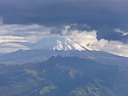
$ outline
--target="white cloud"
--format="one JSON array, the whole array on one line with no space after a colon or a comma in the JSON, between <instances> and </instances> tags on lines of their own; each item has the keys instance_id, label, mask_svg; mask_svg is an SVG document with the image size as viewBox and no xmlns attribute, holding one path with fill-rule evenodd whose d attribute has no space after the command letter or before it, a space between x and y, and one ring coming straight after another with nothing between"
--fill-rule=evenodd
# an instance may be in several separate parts
<instances>
[{"instance_id":1,"label":"white cloud","mask_svg":"<svg viewBox=\"0 0 128 96\"><path fill-rule=\"evenodd\" d=\"M115 27L114 32L117 32L122 34L122 36L124 36L128 35L128 32L126 32L120 29L121 28L116 28Z\"/></svg>"},{"instance_id":2,"label":"white cloud","mask_svg":"<svg viewBox=\"0 0 128 96\"><path fill-rule=\"evenodd\" d=\"M36 24L28 25L13 24L10 24L6 25L1 25L0 28L0 53L6 53L15 51L19 49L25 49L23 50L30 49L25 46L21 44L21 42L24 43L22 42L34 43L36 42L45 36L50 34L51 30L55 29L52 27L47 27Z\"/></svg>"},{"instance_id":3,"label":"white cloud","mask_svg":"<svg viewBox=\"0 0 128 96\"><path fill-rule=\"evenodd\" d=\"M73 30L69 30L70 28L70 26L66 26L64 30L62 30L63 35L69 38L85 47L90 50L104 51L107 52L117 55L128 57L128 44L125 44L119 41L109 41L104 39L98 40L97 40L96 36L97 38L96 30L87 31Z\"/></svg>"},{"instance_id":4,"label":"white cloud","mask_svg":"<svg viewBox=\"0 0 128 96\"><path fill-rule=\"evenodd\" d=\"M9 43L5 42L7 43L0 43L0 53L7 53L16 51L20 49L27 50L29 50L29 48L23 45L15 43Z\"/></svg>"},{"instance_id":5,"label":"white cloud","mask_svg":"<svg viewBox=\"0 0 128 96\"><path fill-rule=\"evenodd\" d=\"M103 51L104 51L114 54L122 56L128 57L128 49L127 51L128 47L128 44L125 44L121 42L117 41L110 41L103 39L102 39L99 41L94 43L92 46L94 50Z\"/></svg>"},{"instance_id":6,"label":"white cloud","mask_svg":"<svg viewBox=\"0 0 128 96\"><path fill-rule=\"evenodd\" d=\"M27 40L26 42L28 42L32 43L37 41L44 36L50 34L51 30L55 29L52 27L49 28L49 27L42 26L37 24L27 25L13 24L9 25L4 25L0 26L0 36L2 36L7 37L11 35L11 38L15 39L13 38L17 39L17 37Z\"/></svg>"},{"instance_id":7,"label":"white cloud","mask_svg":"<svg viewBox=\"0 0 128 96\"><path fill-rule=\"evenodd\" d=\"M24 37L17 36L13 36L7 35L9 36L0 36L0 43L13 42L27 42L27 39L26 41Z\"/></svg>"},{"instance_id":8,"label":"white cloud","mask_svg":"<svg viewBox=\"0 0 128 96\"><path fill-rule=\"evenodd\" d=\"M75 30L69 30L70 28L70 26L65 26L65 28L66 29L62 30L62 35L65 36L69 38L75 42L76 42L84 46L89 49L90 49L91 46L89 46L95 43L99 41L97 39L96 36L97 38L96 32L98 31L94 30L89 31L83 30L85 31Z\"/></svg>"}]
</instances>

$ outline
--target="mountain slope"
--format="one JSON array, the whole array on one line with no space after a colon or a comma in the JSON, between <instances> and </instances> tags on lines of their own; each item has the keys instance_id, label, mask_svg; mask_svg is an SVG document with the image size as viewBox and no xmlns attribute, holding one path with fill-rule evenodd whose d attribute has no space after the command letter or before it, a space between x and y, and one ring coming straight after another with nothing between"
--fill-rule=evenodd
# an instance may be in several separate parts
<instances>
[{"instance_id":1,"label":"mountain slope","mask_svg":"<svg viewBox=\"0 0 128 96\"><path fill-rule=\"evenodd\" d=\"M114 65L116 64L117 65L128 67L128 58L123 57L114 55L106 52L96 51L92 51L88 50L82 46L76 43L75 43L71 40L67 38L60 36L54 36L52 37L46 37L40 40L40 41L33 44L31 44L27 47L29 47L33 50L19 50L15 52L10 53L0 56L0 63L3 64L12 65L19 64L34 63L41 62L46 60L52 56L58 56L60 55L64 57L66 56L71 57L75 56L78 57L95 61L100 63Z\"/></svg>"},{"instance_id":2,"label":"mountain slope","mask_svg":"<svg viewBox=\"0 0 128 96\"><path fill-rule=\"evenodd\" d=\"M45 37L39 41L29 46L31 49L36 49L37 51L37 49L52 50L66 50L64 51L69 50L78 50L79 51L86 50L85 47L82 46L74 42L70 39L69 38L57 35L52 35L54 36L49 36Z\"/></svg>"},{"instance_id":3,"label":"mountain slope","mask_svg":"<svg viewBox=\"0 0 128 96\"><path fill-rule=\"evenodd\" d=\"M0 78L1 82L0 87L0 94L3 96L127 96L128 94L127 90L128 88L128 84L127 79L128 81L127 73L128 75L128 70L125 68L121 68L117 66L113 65L106 65L94 62L90 60L78 58L76 57L64 57L58 56L60 57L52 57L46 61L41 63L35 64L29 64L23 65L17 66L19 65L12 66L0 65L0 69L4 69L0 71Z\"/></svg>"},{"instance_id":4,"label":"mountain slope","mask_svg":"<svg viewBox=\"0 0 128 96\"><path fill-rule=\"evenodd\" d=\"M61 56L65 57L66 56L70 57L74 57L74 56L82 58L87 59L101 63L105 64L114 65L119 65L124 67L128 67L128 58L123 57L114 55L109 53L98 51L92 51L86 50L82 51L72 50L62 51L64 50L44 50L40 49L42 50L19 50L15 52L7 54L0 56L0 63L2 64L13 65L17 64L15 65L30 63L34 63L41 62L46 60L52 56Z\"/></svg>"}]
</instances>

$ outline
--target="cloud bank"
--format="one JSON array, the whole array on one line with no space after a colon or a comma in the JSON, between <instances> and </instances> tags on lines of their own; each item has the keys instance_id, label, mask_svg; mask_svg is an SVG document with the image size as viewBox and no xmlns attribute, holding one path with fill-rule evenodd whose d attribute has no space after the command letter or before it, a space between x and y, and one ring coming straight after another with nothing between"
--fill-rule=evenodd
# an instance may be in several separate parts
<instances>
[{"instance_id":1,"label":"cloud bank","mask_svg":"<svg viewBox=\"0 0 128 96\"><path fill-rule=\"evenodd\" d=\"M85 22L98 25L103 25L103 24L107 25L112 24L117 24L126 23L127 25L127 21L126 20L128 16L128 11L125 9L128 9L128 5L127 7L128 1L126 0L51 0L27 0L0 0L0 15L1 15L5 18L5 22L9 23L10 24L26 24L36 23L41 24L39 23L46 24L56 24L73 23L77 23L81 22L85 23Z\"/></svg>"},{"instance_id":2,"label":"cloud bank","mask_svg":"<svg viewBox=\"0 0 128 96\"><path fill-rule=\"evenodd\" d=\"M51 26L50 28L42 26L36 24L28 25L12 24L8 24L10 25L4 25L0 26L0 53L7 53L15 51L20 49L27 50L31 49L24 45L26 43L34 43L41 39L44 36L50 34L51 30L53 30L53 29Z\"/></svg>"},{"instance_id":3,"label":"cloud bank","mask_svg":"<svg viewBox=\"0 0 128 96\"><path fill-rule=\"evenodd\" d=\"M103 51L118 55L128 57L128 44L126 43L124 44L123 42L117 41L112 40L110 41L103 39L98 40L97 37L97 30L91 29L89 25L88 27L85 23L83 26L85 27L83 29L79 28L82 26L77 27L71 26L73 25L68 25L61 27L48 27L41 25L36 24L28 25L11 24L9 25L4 25L0 26L0 53L7 53L15 51L20 49L27 50L31 50L31 48L27 47L27 43L28 44L32 43L31 44L35 43L39 41L46 36L49 36L53 34L57 34L58 36L58 33L61 35L69 38L75 42L79 43L80 44L90 50ZM118 32L120 31L118 28L118 30L112 29ZM60 32L56 32L57 31L58 31ZM122 34L122 31L121 32Z\"/></svg>"},{"instance_id":4,"label":"cloud bank","mask_svg":"<svg viewBox=\"0 0 128 96\"><path fill-rule=\"evenodd\" d=\"M62 30L62 34L67 37L80 44L90 50L103 51L111 53L117 55L121 56L128 57L128 44L126 43L125 43L118 41L111 40L111 41L103 39L98 40L97 37L97 31L95 30L89 30L91 31L83 30L83 31L75 29L76 30L70 30L70 26L65 26L65 28L66 29ZM123 34L127 35L127 32L122 32L121 30L122 35L125 35ZM117 32L119 30L120 32L119 28L118 30L116 29Z\"/></svg>"}]
</instances>

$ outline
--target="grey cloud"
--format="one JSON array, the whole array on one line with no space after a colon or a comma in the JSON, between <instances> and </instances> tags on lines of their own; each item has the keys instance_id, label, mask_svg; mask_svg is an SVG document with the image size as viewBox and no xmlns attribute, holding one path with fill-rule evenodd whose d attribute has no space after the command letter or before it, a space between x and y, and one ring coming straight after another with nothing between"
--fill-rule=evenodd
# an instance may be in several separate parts
<instances>
[{"instance_id":1,"label":"grey cloud","mask_svg":"<svg viewBox=\"0 0 128 96\"><path fill-rule=\"evenodd\" d=\"M128 13L125 9L126 8L128 8L126 5L128 2L124 0L101 0L60 0L19 0L3 0L5 1L0 1L0 11L1 15L4 15L6 22L11 23L42 23L47 24L66 23L86 23L84 22L91 23L98 23L98 22L103 24L103 21L107 21L104 23L108 23L112 20L114 22L119 22L121 21L120 18L124 13ZM117 15L119 16L114 16Z\"/></svg>"},{"instance_id":2,"label":"grey cloud","mask_svg":"<svg viewBox=\"0 0 128 96\"><path fill-rule=\"evenodd\" d=\"M118 27L121 28L127 25L128 13L128 11L125 9L128 9L127 3L128 5L128 0L0 0L0 16L1 14L4 18L4 22L6 23L13 24L30 24L35 23L42 24L48 26L57 26L65 24L70 24L74 23L81 24L85 24L85 23L89 24L92 28L98 30L97 37L99 40L103 38L105 39L112 40L121 40L125 37L122 37L120 34L113 32L113 29ZM59 33L59 30L57 30L57 33Z\"/></svg>"}]
</instances>

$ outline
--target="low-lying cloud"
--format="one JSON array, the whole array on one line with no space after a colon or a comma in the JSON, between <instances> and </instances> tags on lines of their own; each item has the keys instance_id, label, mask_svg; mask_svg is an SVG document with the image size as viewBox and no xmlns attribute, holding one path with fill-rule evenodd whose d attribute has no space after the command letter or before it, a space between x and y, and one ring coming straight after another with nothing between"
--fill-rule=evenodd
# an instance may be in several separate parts
<instances>
[{"instance_id":1,"label":"low-lying cloud","mask_svg":"<svg viewBox=\"0 0 128 96\"><path fill-rule=\"evenodd\" d=\"M97 38L97 31L95 30L85 31L87 30L82 31L75 29L77 30L70 30L70 26L66 26L64 31L63 29L62 31L63 35L82 45L83 46L84 46L88 49L90 50L103 51L111 53L117 55L128 57L128 49L127 51L128 47L128 44L126 43L124 44L123 42L111 40L111 41L103 39L99 40ZM125 34L127 33L122 33Z\"/></svg>"},{"instance_id":2,"label":"low-lying cloud","mask_svg":"<svg viewBox=\"0 0 128 96\"><path fill-rule=\"evenodd\" d=\"M104 39L98 40L97 37L97 30L86 30L86 27L84 30L80 30L76 28L71 28L71 26L69 25L62 27L59 28L55 27L48 27L36 24L28 25L17 25L12 24L10 25L4 25L0 26L0 53L7 53L15 51L21 49L25 50L29 50L32 49L28 47L24 44L30 43L32 44L37 42L39 41L46 36L49 36L53 34L58 34L58 33L54 31L60 31L61 35L69 38L75 42L76 42L90 50L103 51L118 55L128 57L128 44L126 43L124 44L123 42L117 41L112 40L110 41ZM121 31L116 29L115 31Z\"/></svg>"},{"instance_id":3,"label":"low-lying cloud","mask_svg":"<svg viewBox=\"0 0 128 96\"><path fill-rule=\"evenodd\" d=\"M23 45L16 43L0 43L0 53L8 53L13 52L20 49L27 50L31 49Z\"/></svg>"},{"instance_id":4,"label":"low-lying cloud","mask_svg":"<svg viewBox=\"0 0 128 96\"><path fill-rule=\"evenodd\" d=\"M28 25L12 24L8 25L4 25L0 26L0 53L7 53L15 51L21 49L26 50L27 48L27 50L31 48L28 48L28 47L23 44L25 43L34 43L41 39L44 36L50 34L51 30L53 30L53 28L52 27L48 28L50 27L41 26L36 24Z\"/></svg>"}]
</instances>

